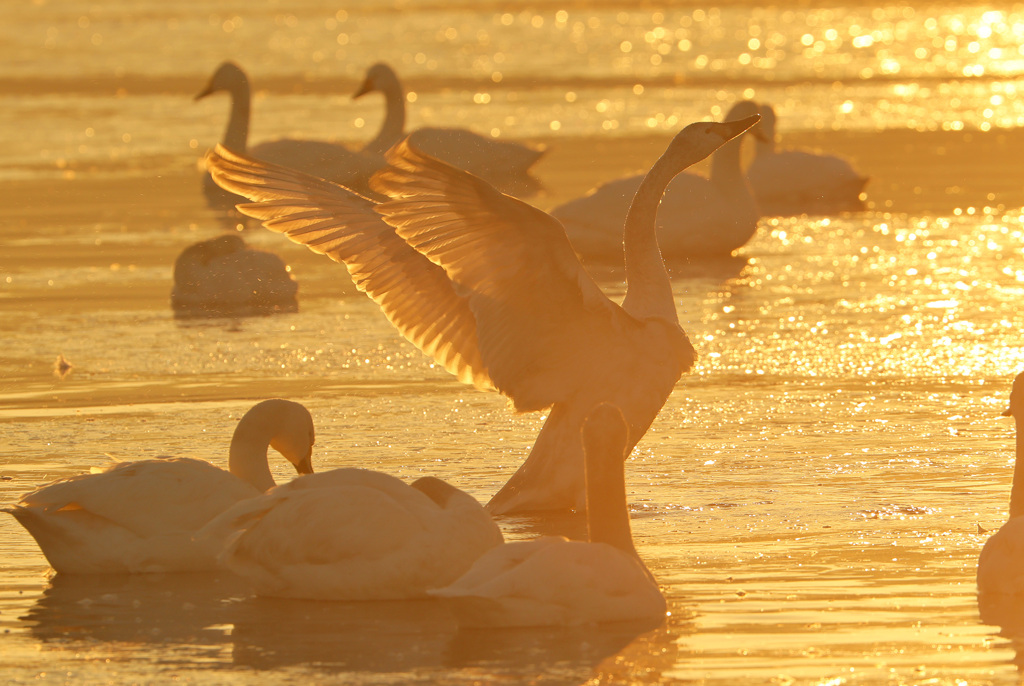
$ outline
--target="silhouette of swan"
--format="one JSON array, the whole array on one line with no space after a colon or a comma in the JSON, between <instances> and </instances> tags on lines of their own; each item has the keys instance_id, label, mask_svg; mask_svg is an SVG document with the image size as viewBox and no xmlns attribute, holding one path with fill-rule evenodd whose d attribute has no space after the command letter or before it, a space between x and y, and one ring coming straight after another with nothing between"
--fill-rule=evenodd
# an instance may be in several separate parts
<instances>
[{"instance_id":1,"label":"silhouette of swan","mask_svg":"<svg viewBox=\"0 0 1024 686\"><path fill-rule=\"evenodd\" d=\"M423 152L482 178L503 191L521 195L539 190L539 184L529 174L529 169L544 153L545 149L480 135L466 129L423 127L409 133L413 145ZM394 70L388 64L378 63L370 67L361 86L353 97L358 98L374 91L384 94L386 109L385 119L376 137L364 147L362 151L375 155L381 155L405 137L406 102L403 89Z\"/></svg>"},{"instance_id":2,"label":"silhouette of swan","mask_svg":"<svg viewBox=\"0 0 1024 686\"><path fill-rule=\"evenodd\" d=\"M297 286L282 259L271 253L247 247L243 239L237 234L228 234L197 243L185 249L175 261L171 305L178 317L204 316L239 316L297 311Z\"/></svg>"},{"instance_id":3,"label":"silhouette of swan","mask_svg":"<svg viewBox=\"0 0 1024 686\"><path fill-rule=\"evenodd\" d=\"M716 151L712 157L710 178L690 173L680 174L668 185L658 212L658 242L665 259L671 262L697 257L726 257L747 243L755 235L759 213L740 166L742 136L738 137ZM568 202L552 210L551 214L563 224L573 246L585 260L619 262L622 258L621 226L632 199L645 176L637 175L616 180L603 185L584 196ZM739 101L726 113L725 122L736 122L757 114L757 105L750 101ZM760 136L760 126L750 128L751 135Z\"/></svg>"},{"instance_id":4,"label":"silhouette of swan","mask_svg":"<svg viewBox=\"0 0 1024 686\"><path fill-rule=\"evenodd\" d=\"M762 215L828 214L845 211L859 211L865 208L860 196L869 179L858 174L848 162L836 156L797 150L776 151L776 117L771 105L761 105L760 110L762 117L760 126L764 136L757 141L755 158L748 168L746 174Z\"/></svg>"},{"instance_id":5,"label":"silhouette of swan","mask_svg":"<svg viewBox=\"0 0 1024 686\"><path fill-rule=\"evenodd\" d=\"M217 148L207 161L218 184L256 201L239 207L243 213L261 219L265 226L345 264L354 283L374 299L399 332L461 380L483 389L495 388L511 399L517 411L550 411L528 459L487 505L493 513L581 509L585 506L580 426L587 413L600 401L611 401L623 410L630 427L630 449L643 436L683 372L693 367L695 352L679 324L669 277L658 246L654 220L664 188L676 174L756 123L757 116L739 122L691 124L677 135L640 185L624 225L626 295L620 307L608 298L580 264L559 222L538 209L499 192L472 175L423 154L407 140L391 148L388 167L374 176L370 185L390 199L378 204L330 183Z\"/></svg>"},{"instance_id":6,"label":"silhouette of swan","mask_svg":"<svg viewBox=\"0 0 1024 686\"><path fill-rule=\"evenodd\" d=\"M391 475L362 469L344 468L298 478L263 495L240 503L210 522L198 536L226 542L219 560L221 565L253 582L257 595L328 600L377 600L425 597L427 588L448 584L466 571L478 556L503 541L501 532L481 504L470 495L438 479L426 476L409 485Z\"/></svg>"},{"instance_id":7,"label":"silhouette of swan","mask_svg":"<svg viewBox=\"0 0 1024 686\"><path fill-rule=\"evenodd\" d=\"M979 558L977 577L979 594L1024 594L1024 372L1016 376L1011 393L1009 407L1002 415L1014 417L1016 432L1015 466L1010 498L1009 519L985 544Z\"/></svg>"},{"instance_id":8,"label":"silhouette of swan","mask_svg":"<svg viewBox=\"0 0 1024 686\"><path fill-rule=\"evenodd\" d=\"M204 89L194 97L196 101L218 92L227 92L231 99L230 115L222 142L225 147L237 152L246 152L257 158L310 173L343 184L356 186L384 163L379 156L368 156L352 150L341 144L325 141L298 139L279 139L248 146L248 137L250 122L251 91L247 74L236 64L227 60L219 66ZM210 206L219 209L229 209L245 199L225 191L214 183L207 172L203 179L203 191Z\"/></svg>"},{"instance_id":9,"label":"silhouette of swan","mask_svg":"<svg viewBox=\"0 0 1024 686\"><path fill-rule=\"evenodd\" d=\"M460 623L467 626L529 626L575 624L665 618L666 603L654 579L637 554L631 536L623 467L630 447L628 426L619 409L603 403L592 412L583 425L582 440L584 447L589 542L573 541L560 536L547 536L525 542L506 543L483 554L464 575L447 587L431 590L431 595L452 599Z\"/></svg>"},{"instance_id":10,"label":"silhouette of swan","mask_svg":"<svg viewBox=\"0 0 1024 686\"><path fill-rule=\"evenodd\" d=\"M11 514L32 534L52 567L59 573L122 573L208 571L216 569L216 549L193 541L193 534L214 517L241 500L256 496L274 485L267 458L268 447L273 447L294 465L300 474L312 472L311 459L314 431L311 416L301 404L275 398L254 405L239 421L230 444L229 473L202 460L187 458L169 458L117 463L105 470L58 480L24 496L18 504L2 510Z\"/></svg>"}]
</instances>

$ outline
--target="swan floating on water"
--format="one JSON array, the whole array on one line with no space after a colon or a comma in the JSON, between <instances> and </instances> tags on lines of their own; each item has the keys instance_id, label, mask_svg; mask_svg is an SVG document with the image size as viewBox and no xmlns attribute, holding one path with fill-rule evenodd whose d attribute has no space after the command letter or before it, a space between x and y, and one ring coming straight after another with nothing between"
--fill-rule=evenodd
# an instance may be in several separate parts
<instances>
[{"instance_id":1,"label":"swan floating on water","mask_svg":"<svg viewBox=\"0 0 1024 686\"><path fill-rule=\"evenodd\" d=\"M271 446L292 463L300 474L312 473L311 456L315 430L309 412L301 404L274 398L255 405L240 419L230 443L229 472L194 458L169 458L117 463L105 470L58 480L23 496L19 504L1 509L12 515L29 531L56 572L72 574L215 571L218 549L193 540L193 535L218 514L240 501L255 497L274 485L266 454Z\"/></svg>"},{"instance_id":2,"label":"swan floating on water","mask_svg":"<svg viewBox=\"0 0 1024 686\"><path fill-rule=\"evenodd\" d=\"M798 150L776 150L776 117L771 105L761 105L760 110L762 117L760 126L765 136L757 141L755 157L745 173L763 215L829 214L846 211L862 211L865 206L860 196L869 179L858 174L847 161L839 157Z\"/></svg>"},{"instance_id":3,"label":"swan floating on water","mask_svg":"<svg viewBox=\"0 0 1024 686\"><path fill-rule=\"evenodd\" d=\"M540 185L529 174L530 167L538 161L545 152L542 148L485 136L460 128L422 127L408 134L416 148L434 157L482 178L501 190L521 196L538 191ZM386 151L405 137L406 104L404 92L397 75L388 64L378 63L370 67L361 86L353 97L358 98L372 92L381 92L385 99L386 112L384 121L376 137L364 147L363 151L373 155L383 156Z\"/></svg>"},{"instance_id":4,"label":"swan floating on water","mask_svg":"<svg viewBox=\"0 0 1024 686\"><path fill-rule=\"evenodd\" d=\"M344 468L298 478L230 509L211 522L197 537L225 541L219 564L253 582L257 595L327 600L382 600L426 597L426 589L448 584L464 573L483 552L503 542L502 533L481 504L470 495L438 479L426 476L409 485L388 474L361 469Z\"/></svg>"},{"instance_id":5,"label":"swan floating on water","mask_svg":"<svg viewBox=\"0 0 1024 686\"><path fill-rule=\"evenodd\" d=\"M631 534L623 468L631 445L627 423L618 409L605 403L596 408L584 422L582 440L584 448L589 542L574 541L558 536L547 536L524 542L507 543L485 552L464 575L446 587L432 590L430 595L450 599L462 626L525 626L581 624L633 620L665 620L666 603L655 580L637 554Z\"/></svg>"},{"instance_id":6,"label":"swan floating on water","mask_svg":"<svg viewBox=\"0 0 1024 686\"><path fill-rule=\"evenodd\" d=\"M1009 407L1002 415L1014 417L1016 441L1015 464L1010 498L1009 519L985 544L979 557L977 581L979 594L1024 594L1024 373L1020 373L1015 379L1011 393Z\"/></svg>"},{"instance_id":7,"label":"swan floating on water","mask_svg":"<svg viewBox=\"0 0 1024 686\"><path fill-rule=\"evenodd\" d=\"M279 139L248 146L248 137L250 122L251 92L248 77L237 64L227 61L219 66L204 89L194 99L199 100L218 92L228 92L231 100L230 115L222 144L233 151L247 153L257 158L296 169L343 184L356 186L383 163L379 155L371 156L354 151L339 143L325 141L298 139ZM203 180L203 190L209 205L219 209L228 209L245 199L225 191L214 183L207 172Z\"/></svg>"},{"instance_id":8,"label":"swan floating on water","mask_svg":"<svg viewBox=\"0 0 1024 686\"><path fill-rule=\"evenodd\" d=\"M658 212L658 243L663 255L671 262L691 258L726 257L747 243L756 234L759 212L741 169L741 144L744 136L739 136L713 153L709 178L690 173L678 174L667 187ZM562 223L575 249L586 260L619 263L622 258L622 224L634 195L645 176L637 175L608 182L580 198L567 202L550 213ZM757 105L750 101L739 101L726 114L725 121L739 121L758 114ZM759 125L748 130L755 137L762 136Z\"/></svg>"},{"instance_id":9,"label":"swan floating on water","mask_svg":"<svg viewBox=\"0 0 1024 686\"><path fill-rule=\"evenodd\" d=\"M197 243L185 249L175 261L171 305L178 317L212 316L243 316L297 311L297 285L281 258L271 253L248 247L238 234L227 234L216 238Z\"/></svg>"},{"instance_id":10,"label":"swan floating on water","mask_svg":"<svg viewBox=\"0 0 1024 686\"><path fill-rule=\"evenodd\" d=\"M585 504L580 426L594 405L607 400L621 409L629 425L630 450L642 438L682 374L691 368L697 355L678 321L670 279L658 246L655 223L659 200L672 178L757 122L757 115L738 122L693 124L680 131L640 184L623 226L627 291L621 307L607 297L580 263L560 223L542 211L499 192L480 179L420 152L407 140L391 148L388 167L371 178L371 186L389 199L378 204L329 182L217 148L207 161L217 183L254 201L239 206L240 212L262 220L265 226L345 265L355 285L374 299L392 323L411 342L464 382L505 394L519 412L548 410L548 417L527 460L487 505L493 513L583 509Z\"/></svg>"}]
</instances>

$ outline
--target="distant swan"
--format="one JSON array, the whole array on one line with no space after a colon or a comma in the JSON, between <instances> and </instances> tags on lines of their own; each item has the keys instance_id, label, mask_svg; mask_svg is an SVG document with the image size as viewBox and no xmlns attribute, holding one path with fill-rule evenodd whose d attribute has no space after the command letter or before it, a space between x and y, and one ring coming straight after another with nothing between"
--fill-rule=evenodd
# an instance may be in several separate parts
<instances>
[{"instance_id":1,"label":"distant swan","mask_svg":"<svg viewBox=\"0 0 1024 686\"><path fill-rule=\"evenodd\" d=\"M535 192L539 186L529 175L529 169L544 154L544 149L482 135L460 128L421 127L409 134L413 145L423 152L482 178L503 191L521 194ZM405 96L397 75L388 64L378 63L370 67L361 86L353 97L358 98L372 92L379 92L384 95L386 107L385 119L377 136L362 149L372 155L381 155L405 137Z\"/></svg>"},{"instance_id":2,"label":"distant swan","mask_svg":"<svg viewBox=\"0 0 1024 686\"><path fill-rule=\"evenodd\" d=\"M127 573L208 571L216 569L216 549L193 542L192 535L217 515L242 500L256 496L274 485L267 458L268 447L273 447L294 465L300 474L311 473L311 453L315 435L311 417L301 404L273 398L256 405L241 418L232 437L229 458L229 473L202 460L187 458L168 458L119 463L103 471L58 480L24 496L18 504L1 510L12 514L36 540L52 567L59 573Z\"/></svg>"},{"instance_id":3,"label":"distant swan","mask_svg":"<svg viewBox=\"0 0 1024 686\"><path fill-rule=\"evenodd\" d=\"M222 566L254 582L257 595L328 600L375 600L426 597L426 589L446 584L461 576L483 552L503 542L502 534L481 504L468 494L432 476L421 478L410 486L394 476L362 469L344 468L299 478L264 495L241 503L211 522L199 536L227 542L219 559Z\"/></svg>"},{"instance_id":4,"label":"distant swan","mask_svg":"<svg viewBox=\"0 0 1024 686\"><path fill-rule=\"evenodd\" d=\"M228 61L219 66L204 89L194 99L199 100L218 92L228 92L231 99L230 117L222 142L227 149L250 154L256 158L299 170L340 183L358 186L360 179L364 179L384 162L377 156L368 156L352 150L341 144L327 141L296 139L280 139L248 146L251 98L249 81L244 71L235 63ZM211 207L223 209L230 208L245 199L225 191L215 184L207 172L203 180L203 190Z\"/></svg>"},{"instance_id":5,"label":"distant swan","mask_svg":"<svg viewBox=\"0 0 1024 686\"><path fill-rule=\"evenodd\" d=\"M827 214L845 211L859 211L865 208L860 196L869 179L858 174L848 162L836 156L797 150L776 151L776 117L771 105L762 105L760 111L762 116L761 125L765 137L758 140L755 157L745 173L763 215Z\"/></svg>"},{"instance_id":6,"label":"distant swan","mask_svg":"<svg viewBox=\"0 0 1024 686\"><path fill-rule=\"evenodd\" d=\"M1016 432L1015 465L1010 500L1008 521L985 544L980 555L977 574L978 591L983 594L1024 594L1024 373L1020 373L1015 379L1011 393L1009 407L1002 415L1014 417Z\"/></svg>"},{"instance_id":7,"label":"distant swan","mask_svg":"<svg viewBox=\"0 0 1024 686\"><path fill-rule=\"evenodd\" d=\"M431 595L452 599L460 623L467 626L526 626L582 624L631 620L664 620L667 605L654 578L638 556L631 535L623 468L631 444L628 426L618 409L604 403L593 411L583 425L589 542L574 541L558 536L548 536L525 542L506 543L483 554L463 576L446 587L431 591Z\"/></svg>"},{"instance_id":8,"label":"distant swan","mask_svg":"<svg viewBox=\"0 0 1024 686\"><path fill-rule=\"evenodd\" d=\"M707 257L727 257L744 245L755 235L759 213L741 169L740 151L743 137L736 137L713 154L709 179L693 173L679 174L667 187L658 212L658 243L665 258L670 261ZM619 263L622 258L622 224L633 196L644 177L638 174L604 184L585 196L568 202L552 210L551 214L562 223L574 247L585 260ZM757 115L757 105L750 101L740 101L730 109L725 118L727 122L739 121ZM759 125L748 131L756 137L762 136Z\"/></svg>"},{"instance_id":9,"label":"distant swan","mask_svg":"<svg viewBox=\"0 0 1024 686\"><path fill-rule=\"evenodd\" d=\"M247 247L243 239L238 234L227 234L216 238L200 242L185 249L177 259L174 266L174 285L171 296L171 302L177 316L241 316L296 311L298 287L282 259L271 253Z\"/></svg>"},{"instance_id":10,"label":"distant swan","mask_svg":"<svg viewBox=\"0 0 1024 686\"><path fill-rule=\"evenodd\" d=\"M355 285L374 299L392 323L410 341L461 380L483 389L495 388L511 399L518 411L550 411L528 459L487 505L493 513L580 509L585 506L580 428L587 413L600 401L611 401L622 410L630 426L630 449L644 435L683 372L692 368L696 354L679 324L670 280L658 246L654 220L666 185L679 171L702 159L758 121L756 116L737 122L692 124L677 135L641 183L623 226L627 291L621 307L605 296L579 262L559 222L540 210L499 192L480 179L421 153L407 140L391 148L388 167L373 177L370 185L390 199L377 204L330 183L217 148L208 161L217 183L256 202L240 206L242 212L262 220L264 225L346 265Z\"/></svg>"}]
</instances>

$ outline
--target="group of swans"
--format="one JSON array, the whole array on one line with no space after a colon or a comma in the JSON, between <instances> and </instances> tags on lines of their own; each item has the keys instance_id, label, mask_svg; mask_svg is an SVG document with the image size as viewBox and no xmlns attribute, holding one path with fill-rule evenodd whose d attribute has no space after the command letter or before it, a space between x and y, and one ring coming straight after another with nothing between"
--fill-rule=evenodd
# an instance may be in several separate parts
<instances>
[{"instance_id":1,"label":"group of swans","mask_svg":"<svg viewBox=\"0 0 1024 686\"><path fill-rule=\"evenodd\" d=\"M172 307L178 317L207 316L240 316L297 311L297 286L282 258L272 253L248 247L240 235L227 234L189 246L176 259L173 272L174 284L171 296Z\"/></svg>"},{"instance_id":2,"label":"group of swans","mask_svg":"<svg viewBox=\"0 0 1024 686\"><path fill-rule=\"evenodd\" d=\"M257 595L322 600L385 600L436 597L452 599L453 608L466 626L533 626L664 619L666 604L654 578L638 556L631 537L624 474L630 432L620 411L606 403L595 408L583 425L589 542L550 536L528 542L506 543L496 523L472 496L439 479L424 476L410 485L388 474L346 467L314 474L310 463L315 430L309 412L300 404L275 398L255 405L240 421L232 438L228 473L198 459L170 458L121 463L104 471L59 480L24 496L19 504L6 509L34 536L51 565L62 574L185 572L226 568L251 581ZM277 449L304 475L275 487L267 461L268 446Z\"/></svg>"},{"instance_id":3,"label":"group of swans","mask_svg":"<svg viewBox=\"0 0 1024 686\"><path fill-rule=\"evenodd\" d=\"M757 123L757 115L739 121L694 123L678 133L638 187L622 227L627 287L621 306L609 299L581 265L560 222L540 210L496 190L483 180L420 152L408 138L390 149L387 166L371 179L371 188L388 199L377 203L338 185L291 169L253 159L219 146L207 160L216 183L253 201L237 209L294 240L345 265L355 285L373 299L403 336L464 382L501 391L519 411L549 411L545 423L527 460L490 501L487 508L498 514L540 510L584 510L585 498L580 430L586 414L601 401L618 406L627 420L630 451L646 432L681 375L692 367L696 354L679 323L669 276L657 242L656 213L666 186L678 174Z\"/></svg>"}]
</instances>

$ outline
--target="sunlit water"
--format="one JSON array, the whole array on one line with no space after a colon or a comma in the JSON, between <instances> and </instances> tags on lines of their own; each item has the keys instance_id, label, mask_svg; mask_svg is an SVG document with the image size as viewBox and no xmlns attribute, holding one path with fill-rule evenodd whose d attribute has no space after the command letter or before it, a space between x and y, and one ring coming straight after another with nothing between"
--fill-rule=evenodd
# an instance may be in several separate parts
<instances>
[{"instance_id":1,"label":"sunlit water","mask_svg":"<svg viewBox=\"0 0 1024 686\"><path fill-rule=\"evenodd\" d=\"M738 264L677 269L674 281L681 321L701 354L627 465L637 546L665 590L672 614L664 627L462 633L442 605L431 603L320 604L256 600L235 580L203 576L52 580L38 547L10 517L0 518L0 675L11 682L137 682L562 683L1018 683L1013 629L981 621L973 574L986 533L1005 519L1012 463L1012 425L1001 417L1013 375L1024 368L1024 174L1021 170L1024 6L766 8L743 3L636 10L631 3L567 4L349 3L343 11L313 3L96 3L37 0L0 6L0 199L0 504L38 484L115 460L188 453L223 465L233 425L254 400L279 395L304 402L317 419L317 467L370 466L407 478L436 474L486 500L525 457L543 418L513 415L502 398L463 387L405 343L337 266L262 230L246 231L246 240L285 255L300 283L301 312L267 318L177 322L168 308L172 260L188 243L218 235L225 223L204 205L195 164L225 126L226 98L191 101L219 60L236 59L254 81L253 141L293 134L355 142L371 137L382 116L380 99L348 99L366 66L381 59L394 63L410 91L410 123L453 123L550 146L537 172L547 192L531 200L546 209L602 181L650 165L673 132L691 120L717 116L740 96L775 103L784 141L840 152L870 177L868 213L828 218L767 219ZM561 526L509 518L501 523L512 540ZM597 275L612 297L622 296L621 274L606 270ZM58 354L74 365L63 380L53 373ZM1008 627L1023 614L1010 606L998 617Z\"/></svg>"}]
</instances>

